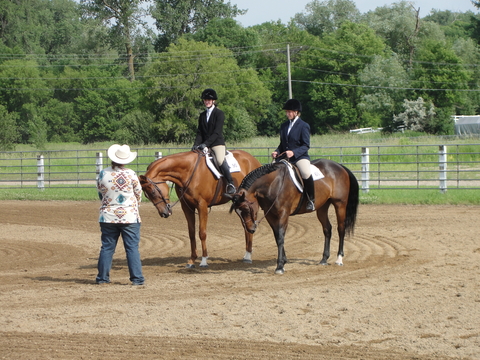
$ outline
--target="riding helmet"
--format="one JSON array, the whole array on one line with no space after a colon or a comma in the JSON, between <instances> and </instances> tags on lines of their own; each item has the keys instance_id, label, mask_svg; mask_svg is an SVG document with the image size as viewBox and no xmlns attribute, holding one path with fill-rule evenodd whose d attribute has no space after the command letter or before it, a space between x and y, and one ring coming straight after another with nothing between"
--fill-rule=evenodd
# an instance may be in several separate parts
<instances>
[{"instance_id":1,"label":"riding helmet","mask_svg":"<svg viewBox=\"0 0 480 360\"><path fill-rule=\"evenodd\" d=\"M217 100L217 95L215 91L215 90L209 88L207 89L206 89L202 92L201 99L206 99Z\"/></svg>"},{"instance_id":2,"label":"riding helmet","mask_svg":"<svg viewBox=\"0 0 480 360\"><path fill-rule=\"evenodd\" d=\"M302 112L302 107L301 102L295 99L290 99L288 100L287 100L283 107L283 110L288 110Z\"/></svg>"}]
</instances>

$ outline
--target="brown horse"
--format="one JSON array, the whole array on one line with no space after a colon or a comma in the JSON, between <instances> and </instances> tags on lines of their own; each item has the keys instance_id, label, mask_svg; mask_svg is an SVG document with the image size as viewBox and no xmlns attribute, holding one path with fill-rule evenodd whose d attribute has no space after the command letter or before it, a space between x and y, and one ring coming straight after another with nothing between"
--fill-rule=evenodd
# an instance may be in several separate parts
<instances>
[{"instance_id":1,"label":"brown horse","mask_svg":"<svg viewBox=\"0 0 480 360\"><path fill-rule=\"evenodd\" d=\"M241 219L245 230L253 234L258 226L257 217L259 207L263 209L264 215L273 231L277 245L278 251L276 274L284 274L284 265L287 261L284 248L284 239L288 224L289 216L306 213L306 204L304 193L299 191L289 174L288 164L278 162L265 165L249 173L242 182L236 194L231 197L233 202L230 212L235 210ZM311 162L323 172L324 178L315 181L315 203L317 218L321 222L325 239L323 257L320 264L327 265L327 261L330 255L330 243L332 232L332 226L328 217L328 208L332 203L336 213L339 242L337 265L343 265L342 259L344 255L343 249L345 234L353 234L359 200L359 186L354 174L344 166L333 161L321 159Z\"/></svg>"},{"instance_id":2,"label":"brown horse","mask_svg":"<svg viewBox=\"0 0 480 360\"><path fill-rule=\"evenodd\" d=\"M188 224L188 229L191 247L191 256L187 264L187 268L194 268L197 257L195 229L195 211L198 211L199 221L199 235L202 247L202 260L199 267L208 267L207 260L208 256L206 242L207 234L206 230L207 226L209 207L226 203L231 199L224 194L226 182L222 176L219 181L207 166L204 153L200 151L189 151L166 156L153 162L149 165L145 174L139 176L144 193L157 209L161 217L166 218L172 214L172 208L175 204L171 204L169 198L169 189L167 181L174 183L177 195ZM260 162L250 154L241 150L231 151L238 162L241 170L240 172L231 172L236 186L240 183L246 174L261 166ZM243 262L251 262L252 243L253 235L245 230L246 251Z\"/></svg>"}]
</instances>

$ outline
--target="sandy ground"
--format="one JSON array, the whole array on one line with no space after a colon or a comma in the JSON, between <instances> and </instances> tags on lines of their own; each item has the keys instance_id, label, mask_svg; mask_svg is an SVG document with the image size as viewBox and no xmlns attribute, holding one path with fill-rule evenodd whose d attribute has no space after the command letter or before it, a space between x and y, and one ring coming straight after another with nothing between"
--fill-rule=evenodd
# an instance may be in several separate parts
<instances>
[{"instance_id":1,"label":"sandy ground","mask_svg":"<svg viewBox=\"0 0 480 360\"><path fill-rule=\"evenodd\" d=\"M143 218L141 252L146 285L138 288L130 285L123 247L119 243L111 275L113 284L100 286L94 284L100 242L96 202L49 202L3 201L0 219L0 359L354 359L480 359L480 240L478 223L480 208L456 206L361 206L354 237L347 240L343 267L318 265L323 247L321 228L314 214L291 217L286 240L288 262L285 275L275 275L276 247L272 233L266 222L262 222L254 240L253 264L241 263L245 248L239 217L228 213L227 205L212 208L208 229L209 269L186 270L185 265L190 253L185 220L179 205L171 218L161 219L151 204L143 204L140 210ZM337 239L335 235L330 261L333 265L337 248Z\"/></svg>"}]
</instances>

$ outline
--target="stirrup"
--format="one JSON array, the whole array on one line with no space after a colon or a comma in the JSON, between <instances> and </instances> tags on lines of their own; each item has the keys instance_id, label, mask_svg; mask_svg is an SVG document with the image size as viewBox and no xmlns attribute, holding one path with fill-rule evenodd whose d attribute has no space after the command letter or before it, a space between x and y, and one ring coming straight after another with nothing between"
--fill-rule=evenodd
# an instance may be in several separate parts
<instances>
[{"instance_id":1,"label":"stirrup","mask_svg":"<svg viewBox=\"0 0 480 360\"><path fill-rule=\"evenodd\" d=\"M226 187L226 192L228 195L232 195L235 194L236 190L235 186L231 183L228 183Z\"/></svg>"},{"instance_id":2,"label":"stirrup","mask_svg":"<svg viewBox=\"0 0 480 360\"><path fill-rule=\"evenodd\" d=\"M309 211L314 211L315 209L315 204L314 200L309 200L307 201L306 210Z\"/></svg>"}]
</instances>

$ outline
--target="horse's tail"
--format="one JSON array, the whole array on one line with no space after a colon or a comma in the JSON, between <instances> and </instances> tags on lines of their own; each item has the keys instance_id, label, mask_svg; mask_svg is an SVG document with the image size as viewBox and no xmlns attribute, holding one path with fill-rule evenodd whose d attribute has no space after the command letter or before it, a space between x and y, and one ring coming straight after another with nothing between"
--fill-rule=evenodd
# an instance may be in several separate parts
<instances>
[{"instance_id":1,"label":"horse's tail","mask_svg":"<svg viewBox=\"0 0 480 360\"><path fill-rule=\"evenodd\" d=\"M357 213L359 202L359 185L357 180L355 176L349 169L342 165L343 168L347 171L350 181L350 186L347 205L345 223L345 231L347 235L353 235L356 221Z\"/></svg>"}]
</instances>

